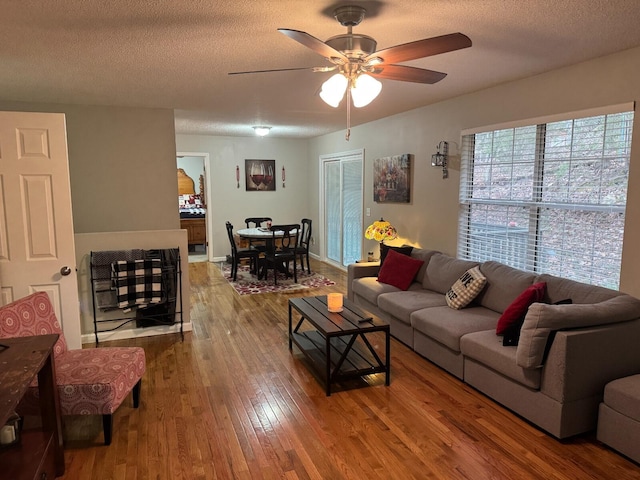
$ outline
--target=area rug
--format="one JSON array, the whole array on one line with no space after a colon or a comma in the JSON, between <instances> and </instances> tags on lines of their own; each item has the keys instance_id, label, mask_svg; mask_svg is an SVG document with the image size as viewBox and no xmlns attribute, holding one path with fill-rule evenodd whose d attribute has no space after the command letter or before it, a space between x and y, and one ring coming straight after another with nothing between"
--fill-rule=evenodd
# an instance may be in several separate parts
<instances>
[{"instance_id":1,"label":"area rug","mask_svg":"<svg viewBox=\"0 0 640 480\"><path fill-rule=\"evenodd\" d=\"M234 288L238 294L242 295L272 293L276 292L281 293L287 293L335 285L335 282L319 274L313 272L310 274L305 271L298 270L297 275L297 283L294 282L293 277L288 278L282 273L278 272L277 285L274 285L273 276L273 271L269 271L267 279L260 280L249 272L249 267L246 265L240 265L237 273L237 279L234 283L230 278L231 268L230 264L224 264L221 270L224 276Z\"/></svg>"}]
</instances>

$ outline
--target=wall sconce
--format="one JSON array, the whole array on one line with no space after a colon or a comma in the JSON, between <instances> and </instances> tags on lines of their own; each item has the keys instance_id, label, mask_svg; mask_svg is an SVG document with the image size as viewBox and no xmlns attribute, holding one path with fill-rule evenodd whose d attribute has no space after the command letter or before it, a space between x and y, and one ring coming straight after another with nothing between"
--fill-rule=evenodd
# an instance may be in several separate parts
<instances>
[{"instance_id":1,"label":"wall sconce","mask_svg":"<svg viewBox=\"0 0 640 480\"><path fill-rule=\"evenodd\" d=\"M432 166L442 166L443 178L445 180L448 176L447 162L448 158L448 142L442 140L437 147L437 153L432 155L432 159L431 162Z\"/></svg>"}]
</instances>

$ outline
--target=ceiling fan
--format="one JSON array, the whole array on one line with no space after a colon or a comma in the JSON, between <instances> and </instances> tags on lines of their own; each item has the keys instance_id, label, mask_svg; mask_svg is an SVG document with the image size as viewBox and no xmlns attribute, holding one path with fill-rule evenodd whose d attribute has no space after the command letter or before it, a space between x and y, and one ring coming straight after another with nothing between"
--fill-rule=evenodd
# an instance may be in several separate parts
<instances>
[{"instance_id":1,"label":"ceiling fan","mask_svg":"<svg viewBox=\"0 0 640 480\"><path fill-rule=\"evenodd\" d=\"M350 124L350 99L353 99L354 106L359 107L367 105L380 93L382 85L377 79L385 79L427 84L433 84L446 77L446 73L398 64L404 62L470 47L473 42L463 33L456 33L424 39L399 45L376 51L377 43L375 39L367 35L353 33L352 29L364 19L366 11L362 6L352 5L344 5L335 9L333 15L341 25L347 27L347 33L334 36L324 42L305 32L291 29L279 28L279 32L309 48L330 62L332 66L276 69L228 73L231 75L301 70L311 70L315 72L323 72L338 71L323 84L320 96L327 104L337 108L346 91L347 97L347 120Z\"/></svg>"}]
</instances>

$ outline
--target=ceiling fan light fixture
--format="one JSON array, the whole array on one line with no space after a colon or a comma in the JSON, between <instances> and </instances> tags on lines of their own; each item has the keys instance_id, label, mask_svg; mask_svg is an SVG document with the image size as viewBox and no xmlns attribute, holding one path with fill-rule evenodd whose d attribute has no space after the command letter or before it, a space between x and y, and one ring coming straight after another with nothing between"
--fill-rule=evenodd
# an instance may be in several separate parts
<instances>
[{"instance_id":1,"label":"ceiling fan light fixture","mask_svg":"<svg viewBox=\"0 0 640 480\"><path fill-rule=\"evenodd\" d=\"M267 126L253 126L256 135L263 137L269 134L271 127Z\"/></svg>"},{"instance_id":2,"label":"ceiling fan light fixture","mask_svg":"<svg viewBox=\"0 0 640 480\"><path fill-rule=\"evenodd\" d=\"M319 94L322 100L329 105L335 108L338 107L344 95L348 85L348 80L342 73L336 73L326 81L323 83L322 88Z\"/></svg>"},{"instance_id":3,"label":"ceiling fan light fixture","mask_svg":"<svg viewBox=\"0 0 640 480\"><path fill-rule=\"evenodd\" d=\"M354 106L358 108L366 106L378 96L381 91L382 85L380 82L371 76L366 74L362 74L357 77L351 90L351 94Z\"/></svg>"}]
</instances>

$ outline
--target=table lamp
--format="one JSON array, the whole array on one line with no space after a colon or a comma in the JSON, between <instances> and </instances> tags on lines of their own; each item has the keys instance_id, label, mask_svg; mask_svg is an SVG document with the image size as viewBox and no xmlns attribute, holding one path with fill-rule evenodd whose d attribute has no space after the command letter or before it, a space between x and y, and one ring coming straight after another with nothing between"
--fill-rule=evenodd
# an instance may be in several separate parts
<instances>
[{"instance_id":1,"label":"table lamp","mask_svg":"<svg viewBox=\"0 0 640 480\"><path fill-rule=\"evenodd\" d=\"M382 218L378 221L375 221L366 229L365 234L365 238L369 239L373 239L377 241L382 245L385 240L391 240L397 238L397 233L396 228ZM381 249L382 252L382 246Z\"/></svg>"},{"instance_id":2,"label":"table lamp","mask_svg":"<svg viewBox=\"0 0 640 480\"><path fill-rule=\"evenodd\" d=\"M373 239L383 244L385 240L391 240L397 238L397 232L394 226L393 226L382 218L378 221L374 221L366 230L365 233L365 238L369 239Z\"/></svg>"}]
</instances>

